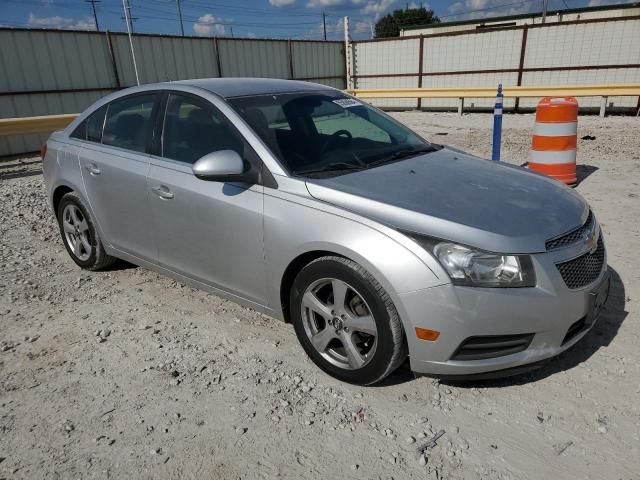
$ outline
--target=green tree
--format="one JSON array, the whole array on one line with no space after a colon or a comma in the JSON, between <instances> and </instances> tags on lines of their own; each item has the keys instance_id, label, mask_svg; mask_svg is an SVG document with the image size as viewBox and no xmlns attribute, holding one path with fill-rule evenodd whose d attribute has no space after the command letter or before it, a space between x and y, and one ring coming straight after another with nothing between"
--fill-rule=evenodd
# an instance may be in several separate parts
<instances>
[{"instance_id":1,"label":"green tree","mask_svg":"<svg viewBox=\"0 0 640 480\"><path fill-rule=\"evenodd\" d=\"M375 38L396 37L400 35L400 30L405 27L417 25L421 25L435 23L440 23L439 19L432 10L422 7L410 9L400 9L396 10L391 13L386 15L379 19L375 26Z\"/></svg>"}]
</instances>

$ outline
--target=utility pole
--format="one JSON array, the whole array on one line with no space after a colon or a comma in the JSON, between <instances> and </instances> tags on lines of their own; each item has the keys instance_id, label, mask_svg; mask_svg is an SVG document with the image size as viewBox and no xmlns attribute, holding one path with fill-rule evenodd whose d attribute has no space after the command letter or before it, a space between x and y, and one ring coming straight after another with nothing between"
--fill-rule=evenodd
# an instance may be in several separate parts
<instances>
[{"instance_id":1,"label":"utility pole","mask_svg":"<svg viewBox=\"0 0 640 480\"><path fill-rule=\"evenodd\" d=\"M179 18L181 35L184 36L184 29L182 13L181 6L181 1L183 0L176 0L176 5Z\"/></svg>"},{"instance_id":2,"label":"utility pole","mask_svg":"<svg viewBox=\"0 0 640 480\"><path fill-rule=\"evenodd\" d=\"M231 38L234 38L233 29L232 25L231 27L230 25L230 34Z\"/></svg>"},{"instance_id":3,"label":"utility pole","mask_svg":"<svg viewBox=\"0 0 640 480\"><path fill-rule=\"evenodd\" d=\"M325 42L327 40L326 27L326 15L324 11L323 11L322 15L323 23L323 30L324 38Z\"/></svg>"},{"instance_id":4,"label":"utility pole","mask_svg":"<svg viewBox=\"0 0 640 480\"><path fill-rule=\"evenodd\" d=\"M87 3L91 3L94 20L96 31L100 31L98 19L96 9L96 3L100 3L100 0L84 0L86 4Z\"/></svg>"},{"instance_id":5,"label":"utility pole","mask_svg":"<svg viewBox=\"0 0 640 480\"><path fill-rule=\"evenodd\" d=\"M134 68L136 80L137 85L140 85L139 77L132 38L132 29L130 13L130 9L129 0L123 0L123 6L127 28L130 46Z\"/></svg>"},{"instance_id":6,"label":"utility pole","mask_svg":"<svg viewBox=\"0 0 640 480\"><path fill-rule=\"evenodd\" d=\"M130 29L132 33L134 33L134 29L133 24L139 18L131 16L131 7L129 3L129 0L126 1L126 7L124 0L123 1L123 5L125 12L125 16L120 18L122 18L126 23L129 31Z\"/></svg>"},{"instance_id":7,"label":"utility pole","mask_svg":"<svg viewBox=\"0 0 640 480\"><path fill-rule=\"evenodd\" d=\"M543 0L543 4L542 19L542 23L545 23L546 21L547 12L548 4L548 0Z\"/></svg>"}]
</instances>

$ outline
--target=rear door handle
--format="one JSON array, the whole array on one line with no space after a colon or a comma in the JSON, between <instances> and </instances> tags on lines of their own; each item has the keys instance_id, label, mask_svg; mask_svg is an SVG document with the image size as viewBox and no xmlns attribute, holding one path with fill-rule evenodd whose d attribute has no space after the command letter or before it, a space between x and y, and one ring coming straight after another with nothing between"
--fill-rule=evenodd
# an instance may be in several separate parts
<instances>
[{"instance_id":1,"label":"rear door handle","mask_svg":"<svg viewBox=\"0 0 640 480\"><path fill-rule=\"evenodd\" d=\"M101 172L101 171L95 164L91 163L85 165L86 170L92 175L95 176L99 175Z\"/></svg>"},{"instance_id":2,"label":"rear door handle","mask_svg":"<svg viewBox=\"0 0 640 480\"><path fill-rule=\"evenodd\" d=\"M161 198L166 199L170 199L174 198L174 194L169 190L169 188L164 185L157 185L152 187L152 189L156 195L157 195Z\"/></svg>"}]
</instances>

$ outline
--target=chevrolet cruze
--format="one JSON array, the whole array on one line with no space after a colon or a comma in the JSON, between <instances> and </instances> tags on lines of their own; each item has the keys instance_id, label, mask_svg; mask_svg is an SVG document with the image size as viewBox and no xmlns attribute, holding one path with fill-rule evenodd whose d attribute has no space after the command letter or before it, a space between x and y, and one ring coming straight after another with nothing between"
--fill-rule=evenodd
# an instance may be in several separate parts
<instances>
[{"instance_id":1,"label":"chevrolet cruze","mask_svg":"<svg viewBox=\"0 0 640 480\"><path fill-rule=\"evenodd\" d=\"M596 217L580 194L558 182L521 168L477 158L458 150L433 144L378 110L341 91L317 84L284 80L227 78L193 80L148 85L121 90L94 103L63 131L53 133L43 149L44 177L65 247L75 263L88 270L104 269L119 257L291 323L305 352L325 372L350 383L369 384L382 380L408 358L413 372L442 377L502 376L531 369L577 343L593 325L607 297L609 284L604 243Z\"/></svg>"}]
</instances>

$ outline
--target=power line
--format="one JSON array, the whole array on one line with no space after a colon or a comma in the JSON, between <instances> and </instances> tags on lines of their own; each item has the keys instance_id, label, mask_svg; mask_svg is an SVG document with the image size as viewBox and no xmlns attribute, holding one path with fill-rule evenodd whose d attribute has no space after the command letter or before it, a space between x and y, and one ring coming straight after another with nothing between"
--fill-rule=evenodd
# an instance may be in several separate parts
<instances>
[{"instance_id":1,"label":"power line","mask_svg":"<svg viewBox=\"0 0 640 480\"><path fill-rule=\"evenodd\" d=\"M537 0L525 0L521 1L507 4L497 5L496 6L479 9L474 10L470 10L448 15L438 16L440 19L445 18L456 17L466 15L472 13L494 10L506 7L524 4L529 3Z\"/></svg>"},{"instance_id":2,"label":"power line","mask_svg":"<svg viewBox=\"0 0 640 480\"><path fill-rule=\"evenodd\" d=\"M330 35L333 36L342 30L326 24L327 18L334 18L334 14L322 12L322 22L320 24L319 13L304 13L287 9L285 18L278 12L269 9L249 8L222 3L191 0L165 0L161 1L135 0L133 7L127 0L126 5L128 15L122 16L122 9L112 8L112 3L99 0L56 0L54 4L62 9L81 11L86 3L91 9L96 29L100 28L97 12L99 8L104 29L105 15L110 18L117 15L123 19L128 30L134 31L134 25L138 27L139 20L163 20L173 22L180 21L180 33L184 36L184 22L191 22L215 26L223 26L237 34L237 28L278 31L286 31L282 34L278 33L264 32L271 38L305 37L326 38ZM204 12L198 8L216 8L216 15L211 22L201 21ZM41 0L0 0L6 3L24 5L41 5ZM218 8L232 11L237 10L243 14L238 16L239 22L228 17L233 13L219 13ZM25 23L10 21L6 23L34 28L33 22ZM63 29L76 29L75 25L69 24ZM175 3L174 11L167 10ZM260 17L260 21L254 19L249 17ZM319 21L309 21L315 18ZM133 15L134 8L137 15Z\"/></svg>"}]
</instances>

